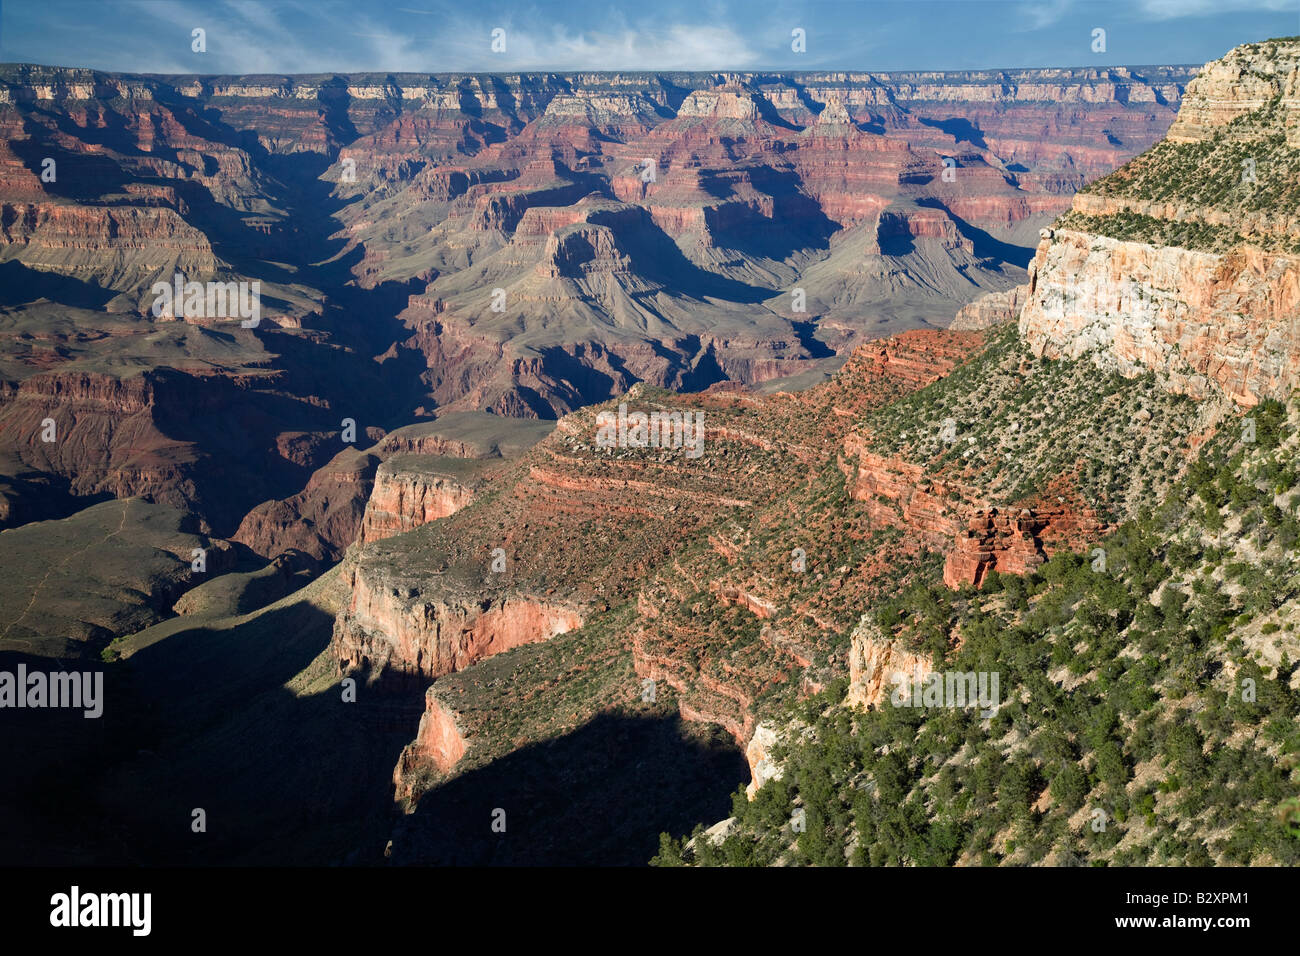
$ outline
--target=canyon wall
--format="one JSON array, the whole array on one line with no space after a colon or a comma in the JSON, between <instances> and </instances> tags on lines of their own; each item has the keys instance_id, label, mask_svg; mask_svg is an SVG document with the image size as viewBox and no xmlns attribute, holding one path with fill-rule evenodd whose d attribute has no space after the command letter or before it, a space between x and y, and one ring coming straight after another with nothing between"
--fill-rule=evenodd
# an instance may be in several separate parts
<instances>
[{"instance_id":1,"label":"canyon wall","mask_svg":"<svg viewBox=\"0 0 1300 956\"><path fill-rule=\"evenodd\" d=\"M1020 318L1021 334L1037 354L1052 358L1092 356L1097 363L1129 377L1148 369L1158 372L1169 388L1201 399L1216 391L1247 407L1267 398L1285 399L1300 381L1300 257L1267 253L1245 245L1227 254L1121 240L1069 230L1050 231L1039 248L1031 274L1028 300Z\"/></svg>"},{"instance_id":2,"label":"canyon wall","mask_svg":"<svg viewBox=\"0 0 1300 956\"><path fill-rule=\"evenodd\" d=\"M851 706L878 708L885 704L897 682L896 675L903 674L910 681L917 672L923 678L933 671L933 664L926 655L904 649L900 642L884 636L868 616L864 616L852 633L849 654L849 685L845 701Z\"/></svg>"},{"instance_id":3,"label":"canyon wall","mask_svg":"<svg viewBox=\"0 0 1300 956\"><path fill-rule=\"evenodd\" d=\"M436 684L429 687L425 694L426 708L420 719L416 739L402 750L393 772L394 800L404 804L414 796L416 785L414 778L421 768L431 766L442 774L451 771L467 751L468 743L462 734L455 712L439 697Z\"/></svg>"},{"instance_id":4,"label":"canyon wall","mask_svg":"<svg viewBox=\"0 0 1300 956\"><path fill-rule=\"evenodd\" d=\"M431 521L448 516L471 503L476 495L475 482L436 473L437 461L411 462L406 455L383 462L376 472L374 486L366 506L357 540L364 543L403 533Z\"/></svg>"},{"instance_id":5,"label":"canyon wall","mask_svg":"<svg viewBox=\"0 0 1300 956\"><path fill-rule=\"evenodd\" d=\"M1017 320L1026 302L1029 287L1026 283L1001 292L990 293L977 299L959 310L948 328L954 331L969 331L982 330L1005 324Z\"/></svg>"},{"instance_id":6,"label":"canyon wall","mask_svg":"<svg viewBox=\"0 0 1300 956\"><path fill-rule=\"evenodd\" d=\"M381 459L371 452L347 448L312 475L303 491L287 499L266 501L245 515L233 539L245 544L257 554L270 558L290 550L304 551L320 562L331 563L340 559L347 546L356 540L375 481L376 470Z\"/></svg>"},{"instance_id":7,"label":"canyon wall","mask_svg":"<svg viewBox=\"0 0 1300 956\"><path fill-rule=\"evenodd\" d=\"M138 76L19 64L0 67L0 277L15 324L0 334L0 418L0 451L70 480L77 494L143 494L199 512L213 528L265 552L294 546L333 561L357 528L354 493L371 475L323 476L306 496L283 505L336 450L329 437L342 418L388 428L461 409L548 419L624 392L637 381L689 392L725 379L750 384L831 370L861 341L920 324L941 324L980 291L1001 292L1024 278L1007 248L1064 207L1074 189L1148 146L1168 125L1189 73L1183 68L872 73L377 74L243 77ZM61 448L33 449L30 429L48 414L61 424L83 410L81 376L132 381L173 368L195 379L164 415L120 409L115 426L79 418L78 437ZM181 271L190 279L260 283L263 323L245 330L234 315L152 315L152 284ZM238 426L208 413L234 401ZM43 158L58 156L57 179L41 178Z\"/></svg>"},{"instance_id":8,"label":"canyon wall","mask_svg":"<svg viewBox=\"0 0 1300 956\"><path fill-rule=\"evenodd\" d=\"M333 653L341 671L357 668L387 669L409 674L433 677L463 669L479 659L528 643L544 640L582 625L583 614L580 608L558 604L524 593L435 593L425 596L386 584L381 572L344 565L352 596L334 628Z\"/></svg>"},{"instance_id":9,"label":"canyon wall","mask_svg":"<svg viewBox=\"0 0 1300 956\"><path fill-rule=\"evenodd\" d=\"M1046 230L1030 269L1030 283L1019 331L1037 354L1053 358L1091 356L1097 364L1127 376L1154 370L1168 389L1200 398L1218 393L1247 408L1265 399L1286 399L1300 382L1300 117L1300 42L1293 38L1245 45L1207 66L1192 80L1164 143L1078 194L1055 230Z\"/></svg>"},{"instance_id":10,"label":"canyon wall","mask_svg":"<svg viewBox=\"0 0 1300 956\"><path fill-rule=\"evenodd\" d=\"M943 577L944 583L953 588L968 586L979 588L990 572L1020 575L1032 573L1058 549L1073 549L1099 538L1107 527L1090 509L1078 507L1053 507L1040 505L1032 508L978 509L968 515L958 532L946 557Z\"/></svg>"},{"instance_id":11,"label":"canyon wall","mask_svg":"<svg viewBox=\"0 0 1300 956\"><path fill-rule=\"evenodd\" d=\"M951 588L980 587L990 571L1021 575L1031 573L1058 550L1075 550L1100 537L1108 527L1088 505L1058 495L1055 501L1036 500L996 507L975 488L928 475L922 465L874 452L856 430L846 437L840 465L846 475L850 497L863 503L873 522L902 529L930 548L945 555L943 581Z\"/></svg>"}]
</instances>

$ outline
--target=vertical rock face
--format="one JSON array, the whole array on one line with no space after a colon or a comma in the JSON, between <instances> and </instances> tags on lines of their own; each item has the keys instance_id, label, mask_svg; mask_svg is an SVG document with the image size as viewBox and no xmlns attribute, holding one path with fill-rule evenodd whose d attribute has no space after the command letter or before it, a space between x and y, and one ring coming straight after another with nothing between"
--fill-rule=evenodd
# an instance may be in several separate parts
<instances>
[{"instance_id":1,"label":"vertical rock face","mask_svg":"<svg viewBox=\"0 0 1300 956\"><path fill-rule=\"evenodd\" d=\"M997 570L1001 573L1025 574L1033 571L1046 560L1036 536L1041 530L1041 520L1025 512L1018 516L1000 515L997 509L976 512L958 535L945 561L944 583L953 588L968 584L979 588L989 571Z\"/></svg>"},{"instance_id":2,"label":"vertical rock face","mask_svg":"<svg viewBox=\"0 0 1300 956\"><path fill-rule=\"evenodd\" d=\"M1053 358L1092 355L1098 364L1127 376L1154 369L1170 390L1199 398L1219 393L1246 407L1268 398L1283 399L1300 383L1300 142L1300 40L1294 38L1244 45L1204 68L1191 84L1166 141L1076 196L1070 213L1044 234L1030 271L1030 289L1020 319L1020 332L1037 354Z\"/></svg>"},{"instance_id":3,"label":"vertical rock face","mask_svg":"<svg viewBox=\"0 0 1300 956\"><path fill-rule=\"evenodd\" d=\"M987 329L1017 320L1025 304L1030 287L1026 284L1002 291L990 293L961 308L948 328L953 331L971 331Z\"/></svg>"},{"instance_id":4,"label":"vertical rock face","mask_svg":"<svg viewBox=\"0 0 1300 956\"><path fill-rule=\"evenodd\" d=\"M407 531L449 515L471 502L480 486L494 473L489 459L499 460L516 454L543 435L550 426L537 427L507 420L474 421L474 415L463 419L449 418L404 427L387 434L369 428L370 438L383 437L368 449L346 448L312 476L302 492L282 500L265 501L247 513L234 538L267 558L290 550L301 551L329 564L339 560L354 541L374 541Z\"/></svg>"},{"instance_id":5,"label":"vertical rock face","mask_svg":"<svg viewBox=\"0 0 1300 956\"><path fill-rule=\"evenodd\" d=\"M910 682L917 673L923 678L932 672L933 664L927 656L904 649L899 642L886 638L868 617L864 616L852 634L849 653L850 679L846 700L849 705L871 708L881 706L887 699L892 687L896 685L896 675L903 674Z\"/></svg>"},{"instance_id":6,"label":"vertical rock face","mask_svg":"<svg viewBox=\"0 0 1300 956\"><path fill-rule=\"evenodd\" d=\"M853 429L845 436L840 464L845 474L849 496L862 503L873 522L905 530L910 537L936 551L946 554L944 580L950 587L979 586L990 571L1018 574L1031 572L1058 548L1076 547L1096 537L1104 528L1094 511L1061 495L1051 500L1028 499L1009 509L993 508L978 489L953 479L929 475L921 464L872 450L869 436ZM881 361L908 369L915 363L914 380L918 386L933 380L927 373L945 366L948 360L937 343L927 347L928 354L916 351L891 361L886 353ZM989 305L989 311L1009 315L1009 304L1025 293L1022 288ZM974 332L948 333L957 342L978 340ZM885 353L899 349L901 340L879 346Z\"/></svg>"},{"instance_id":7,"label":"vertical rock face","mask_svg":"<svg viewBox=\"0 0 1300 956\"><path fill-rule=\"evenodd\" d=\"M1297 323L1300 318L1300 259L1242 247L1227 254L1125 241L1062 228L1042 242L1035 259L1028 300L1020 318L1020 332L1037 354L1053 358L1094 355L1097 363L1131 377L1145 369L1158 371L1170 389L1199 398L1217 391L1248 407L1266 398L1283 398L1300 383L1300 345Z\"/></svg>"},{"instance_id":8,"label":"vertical rock face","mask_svg":"<svg viewBox=\"0 0 1300 956\"><path fill-rule=\"evenodd\" d=\"M274 387L273 378L262 374L206 376L168 368L150 369L129 376L58 368L22 379L20 383L0 382L0 453L38 471L65 479L71 493L82 497L107 493L121 499L140 496L201 515L207 526L228 533L266 487L300 472L281 457L266 451L279 421L251 413L261 399L260 390ZM247 430L230 429L228 420L249 421ZM53 441L44 440L47 418L54 423Z\"/></svg>"},{"instance_id":9,"label":"vertical rock face","mask_svg":"<svg viewBox=\"0 0 1300 956\"><path fill-rule=\"evenodd\" d=\"M861 437L854 432L845 441L845 453L857 463L849 469L849 494L856 500L864 502L872 519L887 525L905 528L918 535L933 547L944 547L952 540L961 526L952 505L953 496L947 484L928 479L920 465L872 452L863 445Z\"/></svg>"},{"instance_id":10,"label":"vertical rock face","mask_svg":"<svg viewBox=\"0 0 1300 956\"><path fill-rule=\"evenodd\" d=\"M443 587L426 597L386 583L381 569L372 567L364 573L345 565L345 575L350 581L353 597L334 625L333 650L340 670L389 668L402 673L433 677L464 669L475 661L525 644L542 641L582 625L583 617L579 610L518 593L480 594L472 590L461 592Z\"/></svg>"},{"instance_id":11,"label":"vertical rock face","mask_svg":"<svg viewBox=\"0 0 1300 956\"><path fill-rule=\"evenodd\" d=\"M1209 139L1234 120L1279 98L1285 113L1284 125L1289 145L1300 149L1300 42L1285 40L1246 44L1231 51L1224 57L1207 65L1188 84L1178 114L1166 137L1173 142L1194 142Z\"/></svg>"},{"instance_id":12,"label":"vertical rock face","mask_svg":"<svg viewBox=\"0 0 1300 956\"><path fill-rule=\"evenodd\" d=\"M125 381L107 375L88 373L65 375L47 373L31 377L18 385L0 385L0 441L21 460L44 472L68 477L73 493L87 495L108 491L120 498L148 495L184 509L193 493L192 487L172 488L193 457L181 443L169 441L160 433L157 423L158 388L154 376L146 373ZM47 418L55 423L54 441L41 440Z\"/></svg>"},{"instance_id":13,"label":"vertical rock face","mask_svg":"<svg viewBox=\"0 0 1300 956\"><path fill-rule=\"evenodd\" d=\"M414 776L421 767L431 765L442 774L450 771L466 753L468 745L459 727L456 714L438 695L434 685L425 692L426 709L420 720L416 739L404 748L394 769L395 800L402 802L413 796L415 788Z\"/></svg>"},{"instance_id":14,"label":"vertical rock face","mask_svg":"<svg viewBox=\"0 0 1300 956\"><path fill-rule=\"evenodd\" d=\"M1056 545L1096 539L1106 527L1091 511L1080 509L1036 507L1010 510L1004 513L995 508L974 511L957 534L945 561L944 583L953 588L969 585L979 588L991 571L1020 575L1031 573L1047 560Z\"/></svg>"},{"instance_id":15,"label":"vertical rock face","mask_svg":"<svg viewBox=\"0 0 1300 956\"><path fill-rule=\"evenodd\" d=\"M374 486L366 506L358 541L366 543L403 533L428 522L451 515L473 501L476 495L476 483L428 470L437 467L437 460L418 456L400 456L383 463L376 472Z\"/></svg>"},{"instance_id":16,"label":"vertical rock face","mask_svg":"<svg viewBox=\"0 0 1300 956\"><path fill-rule=\"evenodd\" d=\"M380 459L374 454L349 448L340 453L327 465L314 474L303 491L285 500L264 502L246 515L234 537L264 557L273 557L291 549L303 551L319 561L333 562L340 558L344 549L356 538L367 499L370 495Z\"/></svg>"},{"instance_id":17,"label":"vertical rock face","mask_svg":"<svg viewBox=\"0 0 1300 956\"><path fill-rule=\"evenodd\" d=\"M1103 534L1106 527L1093 509L1062 496L1050 504L1036 498L1005 509L989 506L973 488L928 476L921 465L871 451L857 432L849 434L844 444L850 497L863 502L873 521L903 529L933 549L946 554L943 580L949 587L980 586L990 571L1020 575L1032 572L1058 549L1079 547Z\"/></svg>"},{"instance_id":18,"label":"vertical rock face","mask_svg":"<svg viewBox=\"0 0 1300 956\"><path fill-rule=\"evenodd\" d=\"M1189 72L1184 68L899 73L572 74L157 77L16 64L0 68L0 284L13 295L2 390L43 373L93 373L125 380L166 367L190 373L223 401L238 393L258 456L243 469L230 435L171 409L148 426L80 428L88 460L147 446L152 454L106 478L60 461L51 470L94 492L143 493L200 511L225 535L260 501L297 492L327 455L287 463L274 451L295 433L333 429L344 415L388 426L457 407L548 418L623 392L637 380L690 391L724 378L749 383L831 369L858 341L919 323L942 323L975 292L1020 281L1020 270L970 228L1017 246L1032 222L1056 214L1078 186L1147 146L1166 128ZM180 272L192 281L259 284L260 327L244 330L234 316L152 308L154 283ZM320 534L264 512L243 533L251 541L336 553L354 516L350 504L313 517ZM2 427L0 449L44 470ZM41 159L56 156L58 180L43 181ZM498 313L487 293L507 291L508 309ZM355 261L351 275L313 263ZM67 414L76 396L63 392L51 401ZM946 179L942 156L957 162L957 180ZM808 302L789 301L797 283Z\"/></svg>"},{"instance_id":19,"label":"vertical rock face","mask_svg":"<svg viewBox=\"0 0 1300 956\"><path fill-rule=\"evenodd\" d=\"M772 749L779 739L776 730L767 724L761 723L755 727L754 732L745 749L745 757L750 769L751 781L746 788L747 796L752 799L759 788L770 780L779 779L783 776L785 770L772 758Z\"/></svg>"}]
</instances>

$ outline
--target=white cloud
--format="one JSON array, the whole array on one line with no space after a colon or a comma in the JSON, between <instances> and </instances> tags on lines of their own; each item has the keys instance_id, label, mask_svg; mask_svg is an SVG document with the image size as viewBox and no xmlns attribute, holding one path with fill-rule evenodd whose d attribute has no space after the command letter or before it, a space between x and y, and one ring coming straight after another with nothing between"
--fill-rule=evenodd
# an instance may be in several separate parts
<instances>
[{"instance_id":1,"label":"white cloud","mask_svg":"<svg viewBox=\"0 0 1300 956\"><path fill-rule=\"evenodd\" d=\"M352 6L295 2L267 5L244 0L231 0L210 6L197 6L186 0L170 3L133 0L134 13L160 36L175 36L175 44L154 45L148 71L246 74L383 71L404 72L512 71L517 70L701 70L742 68L754 63L758 55L746 39L731 27L709 22L631 23L612 11L601 25L577 29L542 16L472 20L463 15L432 22L425 17L412 18L411 29L395 29L391 20L381 21ZM192 54L188 48L191 28L207 29L207 54ZM491 51L491 30L498 25L506 29L506 52L497 55ZM409 13L433 12L410 9Z\"/></svg>"},{"instance_id":2,"label":"white cloud","mask_svg":"<svg viewBox=\"0 0 1300 956\"><path fill-rule=\"evenodd\" d=\"M1022 4L1018 7L1016 21L1018 25L1017 32L1047 28L1057 22L1072 8L1072 0L1037 0L1037 2Z\"/></svg>"},{"instance_id":3,"label":"white cloud","mask_svg":"<svg viewBox=\"0 0 1300 956\"><path fill-rule=\"evenodd\" d=\"M482 41L482 51L470 57L479 65L502 67L508 62L515 68L549 68L573 70L704 70L742 67L753 62L757 55L746 41L730 28L714 25L675 24L646 30L620 29L613 31L586 31L571 33L561 26L554 26L544 33L523 29L507 29L507 53L499 57L487 52L487 32Z\"/></svg>"},{"instance_id":4,"label":"white cloud","mask_svg":"<svg viewBox=\"0 0 1300 956\"><path fill-rule=\"evenodd\" d=\"M1235 12L1290 12L1300 17L1300 4L1295 0L1138 0L1138 15L1149 20L1164 20L1225 14Z\"/></svg>"}]
</instances>

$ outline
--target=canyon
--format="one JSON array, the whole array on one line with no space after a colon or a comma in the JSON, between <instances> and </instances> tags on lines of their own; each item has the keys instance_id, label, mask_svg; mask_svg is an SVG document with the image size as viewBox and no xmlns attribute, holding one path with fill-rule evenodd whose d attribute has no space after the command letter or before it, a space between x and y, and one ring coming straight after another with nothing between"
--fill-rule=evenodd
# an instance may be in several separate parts
<instances>
[{"instance_id":1,"label":"canyon","mask_svg":"<svg viewBox=\"0 0 1300 956\"><path fill-rule=\"evenodd\" d=\"M726 791L744 788L753 801L784 774L780 758L828 708L879 711L895 671L930 674L968 635L926 623L926 609L996 604L1004 578L1032 579L1145 515L1241 413L1287 399L1300 381L1300 277L1291 210L1258 194L1156 196L1154 157L1228 167L1255 148L1266 180L1296 154L1296 41L1268 41L1210 66L962 72L141 77L25 65L0 66L0 528L4 653L101 664L133 744L67 743L86 762L89 799L121 832L64 835L57 853L120 860L127 845L149 863L191 859L183 840L147 837L214 778L209 803L236 823L198 853L204 862L265 862L288 839L307 862L427 864L645 859L644 841L726 813ZM148 290L177 271L197 281L260 282L261 323L153 315ZM603 440L619 410L701 425L691 452ZM476 831L484 800L511 801L533 841L499 850ZM563 829L632 793L580 848ZM41 785L0 791L0 805L26 820ZM877 616L904 593L921 609ZM58 161L54 183L35 175L47 154Z\"/></svg>"},{"instance_id":2,"label":"canyon","mask_svg":"<svg viewBox=\"0 0 1300 956\"><path fill-rule=\"evenodd\" d=\"M1022 283L1036 230L1068 206L1070 193L1154 143L1170 123L1192 70L1176 67L942 73L378 75L235 78L132 76L14 64L0 69L0 272L6 307L0 375L0 452L65 484L73 496L141 494L199 514L214 532L253 540L292 518L249 514L261 502L291 498L340 452L340 421L382 432L462 411L549 419L624 391L637 381L688 391L726 379L752 385L798 376L826 377L862 340L910 327L945 325L968 300ZM166 321L152 314L152 286L181 272L190 281L260 283L260 328L238 329L232 320ZM333 561L356 516L330 532L300 535L295 546ZM65 439L47 448L36 439L44 419L53 417ZM213 411L227 407L240 423L239 435L213 426Z\"/></svg>"}]
</instances>

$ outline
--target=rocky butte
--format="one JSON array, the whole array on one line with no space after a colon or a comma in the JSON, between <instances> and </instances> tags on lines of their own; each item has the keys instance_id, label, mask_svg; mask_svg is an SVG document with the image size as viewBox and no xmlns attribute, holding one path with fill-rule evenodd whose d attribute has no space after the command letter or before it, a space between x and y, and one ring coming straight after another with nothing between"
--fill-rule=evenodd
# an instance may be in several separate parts
<instances>
[{"instance_id":1,"label":"rocky butte","mask_svg":"<svg viewBox=\"0 0 1300 956\"><path fill-rule=\"evenodd\" d=\"M1030 270L1030 283L1020 321L1021 333L1037 354L1055 357L1093 355L1096 362L1127 376L1154 369L1169 388L1200 398L1219 393L1244 406L1287 397L1300 381L1300 94L1300 41L1292 38L1245 45L1207 67L1191 83L1166 140L1115 173L1094 183L1075 197L1070 212L1044 233Z\"/></svg>"},{"instance_id":2,"label":"rocky butte","mask_svg":"<svg viewBox=\"0 0 1300 956\"><path fill-rule=\"evenodd\" d=\"M971 637L951 626L948 611L1001 600L990 586L1087 547L1161 497L1237 409L1289 393L1296 376L1294 162L1296 42L1239 48L1195 78L1184 68L928 73L529 74L504 76L132 77L28 66L6 66L0 86L0 240L5 290L0 425L9 530L0 537L9 651L100 655L113 686L141 706L119 726L165 727L154 753L106 747L85 770L106 816L131 834L154 833L159 813L213 779L227 805L258 805L260 816L201 851L220 862L263 859L292 843L313 860L482 861L450 821L487 791L520 786L541 806L591 793L590 767L617 783L643 830L699 819L750 770L751 795L782 776L775 755L803 731L778 717L837 686L851 707L877 708L895 670L925 674ZM141 298L155 280L181 272L195 281L261 282L261 325L155 320ZM699 425L690 449L601 439L622 405L652 421ZM49 603L45 568L66 574L89 539L99 567L84 609ZM41 648L28 609L39 600L76 634ZM71 174L47 190L31 164L54 142ZM1251 158L1255 177L1224 190L1217 176ZM210 581L185 562L193 547L212 550ZM301 818L326 769L340 781ZM356 711L339 711L344 678L356 679ZM164 840L146 852L161 860L192 851ZM562 834L537 854L573 852ZM906 593L916 606L874 616ZM39 441L47 417L64 439Z\"/></svg>"}]
</instances>

